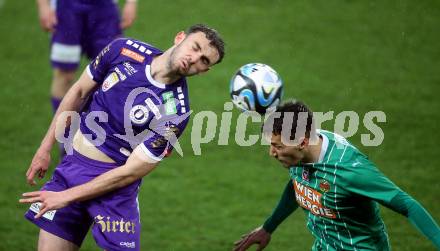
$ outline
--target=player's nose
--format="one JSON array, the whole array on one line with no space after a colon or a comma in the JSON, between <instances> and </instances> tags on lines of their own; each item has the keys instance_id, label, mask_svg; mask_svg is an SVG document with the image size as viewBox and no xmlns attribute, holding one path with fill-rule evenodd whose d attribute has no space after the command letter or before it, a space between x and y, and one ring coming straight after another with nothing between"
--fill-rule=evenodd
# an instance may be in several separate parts
<instances>
[{"instance_id":1,"label":"player's nose","mask_svg":"<svg viewBox=\"0 0 440 251\"><path fill-rule=\"evenodd\" d=\"M276 149L272 146L270 146L269 150L269 154L272 158L273 157L277 158L277 154Z\"/></svg>"},{"instance_id":2,"label":"player's nose","mask_svg":"<svg viewBox=\"0 0 440 251\"><path fill-rule=\"evenodd\" d=\"M191 63L195 63L200 60L201 60L201 58L203 55L203 53L199 51L200 52L196 52L192 55L191 56Z\"/></svg>"}]
</instances>

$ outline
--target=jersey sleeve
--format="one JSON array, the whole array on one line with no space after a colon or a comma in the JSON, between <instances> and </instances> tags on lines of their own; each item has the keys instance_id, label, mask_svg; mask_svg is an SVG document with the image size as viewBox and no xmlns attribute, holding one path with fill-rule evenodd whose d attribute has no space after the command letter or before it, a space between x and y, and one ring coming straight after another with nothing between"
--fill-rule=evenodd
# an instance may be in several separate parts
<instances>
[{"instance_id":1,"label":"jersey sleeve","mask_svg":"<svg viewBox=\"0 0 440 251\"><path fill-rule=\"evenodd\" d=\"M165 157L169 156L171 152L175 147L180 149L180 145L178 139L182 134L188 123L189 119L189 114L184 114L179 116L175 115L168 118L150 122L150 128L149 133L141 145L142 150L147 156L156 161L161 161Z\"/></svg>"},{"instance_id":2,"label":"jersey sleeve","mask_svg":"<svg viewBox=\"0 0 440 251\"><path fill-rule=\"evenodd\" d=\"M111 67L114 61L120 54L122 48L125 43L126 39L121 39L121 38L113 41L109 44L100 52L96 58L92 60L90 64L86 67L87 72L92 79L99 84L102 84L106 75Z\"/></svg>"},{"instance_id":3,"label":"jersey sleeve","mask_svg":"<svg viewBox=\"0 0 440 251\"><path fill-rule=\"evenodd\" d=\"M382 173L381 173L373 163L364 157L358 157L351 167L348 168L347 181L348 185L343 188L353 193L367 197L372 199L380 203L389 203L401 190L390 180Z\"/></svg>"},{"instance_id":4,"label":"jersey sleeve","mask_svg":"<svg viewBox=\"0 0 440 251\"><path fill-rule=\"evenodd\" d=\"M429 239L430 239L437 248L440 248L440 229L438 225L429 213L425 209L422 205L405 192L401 191L388 203L382 203L382 205L386 206L394 211L403 215L423 234Z\"/></svg>"},{"instance_id":5,"label":"jersey sleeve","mask_svg":"<svg viewBox=\"0 0 440 251\"><path fill-rule=\"evenodd\" d=\"M272 234L280 224L294 211L298 208L298 204L296 203L295 196L295 192L293 188L292 182L293 181L289 180L285 187L284 191L280 199L278 204L270 216L264 223L263 226L264 230Z\"/></svg>"}]
</instances>

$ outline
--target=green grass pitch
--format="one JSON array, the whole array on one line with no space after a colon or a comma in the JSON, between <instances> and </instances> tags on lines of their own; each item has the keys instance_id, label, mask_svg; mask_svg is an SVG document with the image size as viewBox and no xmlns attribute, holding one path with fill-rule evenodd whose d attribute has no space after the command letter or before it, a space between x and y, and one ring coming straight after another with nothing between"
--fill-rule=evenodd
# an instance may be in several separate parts
<instances>
[{"instance_id":1,"label":"green grass pitch","mask_svg":"<svg viewBox=\"0 0 440 251\"><path fill-rule=\"evenodd\" d=\"M384 142L375 148L360 145L361 134L367 132L361 123L360 129L350 140L373 159L380 169L398 185L421 202L436 220L440 222L440 162L439 158L440 84L440 3L436 1L413 1L409 0L371 1L340 0L332 1L281 0L267 1L200 1L173 1L139 0L138 20L126 34L165 49L171 45L175 33L194 23L204 22L216 27L223 35L227 43L227 52L224 62L205 75L192 78L189 85L192 109L196 113L207 109L221 115L224 102L229 100L228 90L230 77L243 63L262 62L270 65L279 72L285 82L285 98L295 97L303 100L316 111L357 111L361 116L372 109L386 112L388 122L380 124L385 134ZM268 158L266 146L239 147L234 141L236 120L233 121L228 146L218 146L218 127L215 140L202 146L202 155L194 156L190 142L192 123L187 129L181 141L184 157L174 155L144 180L139 196L142 224L141 245L143 250L175 251L202 250L230 250L234 241L242 234L261 224L277 202L288 175L275 160ZM25 184L25 171L51 119L48 90L51 76L48 60L48 46L49 36L39 29L35 1L0 0L0 132L0 250L35 250L38 229L22 217L28 206L17 204L21 193L34 189ZM383 208L382 214L387 226L393 250L434 250L433 246L405 218ZM313 236L306 230L303 212L299 210L280 226L267 250L310 250ZM98 250L90 235L83 244L83 250ZM260 125L248 123L248 133L257 133ZM333 131L333 122L329 121L322 126ZM234 120L240 113L234 109Z\"/></svg>"}]
</instances>

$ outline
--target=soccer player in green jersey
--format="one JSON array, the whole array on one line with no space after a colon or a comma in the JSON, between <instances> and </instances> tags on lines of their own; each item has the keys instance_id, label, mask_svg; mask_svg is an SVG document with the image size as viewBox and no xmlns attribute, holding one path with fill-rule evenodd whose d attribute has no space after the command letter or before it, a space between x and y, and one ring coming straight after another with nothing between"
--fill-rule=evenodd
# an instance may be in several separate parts
<instances>
[{"instance_id":1,"label":"soccer player in green jersey","mask_svg":"<svg viewBox=\"0 0 440 251\"><path fill-rule=\"evenodd\" d=\"M299 207L305 212L307 219L307 227L315 238L312 250L390 250L389 242L385 225L379 214L378 203L404 216L440 249L440 229L438 225L430 215L419 203L384 176L368 158L341 136L328 131L315 129L313 121L313 114L307 106L300 102L291 101L279 106L274 114L269 116L263 127L263 133L270 141L270 155L280 161L284 167L289 169L290 178L279 202L272 214L262 226L245 235L235 243L234 251L242 251L247 249L255 243L259 244L258 250L263 250L270 241L271 235L280 223Z\"/></svg>"}]
</instances>

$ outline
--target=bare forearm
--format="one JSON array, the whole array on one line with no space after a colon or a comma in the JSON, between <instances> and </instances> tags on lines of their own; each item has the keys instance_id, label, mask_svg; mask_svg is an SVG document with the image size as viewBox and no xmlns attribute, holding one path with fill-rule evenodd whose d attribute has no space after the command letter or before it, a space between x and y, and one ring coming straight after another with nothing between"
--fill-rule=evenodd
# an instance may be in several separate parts
<instances>
[{"instance_id":1,"label":"bare forearm","mask_svg":"<svg viewBox=\"0 0 440 251\"><path fill-rule=\"evenodd\" d=\"M39 13L40 15L44 13L46 13L44 12L52 9L50 4L50 0L36 0L36 4L38 8Z\"/></svg>"},{"instance_id":2,"label":"bare forearm","mask_svg":"<svg viewBox=\"0 0 440 251\"><path fill-rule=\"evenodd\" d=\"M127 161L125 165L118 167L100 175L92 180L82 185L63 191L70 202L77 201L82 201L94 198L107 193L126 186L140 179L151 172L158 164L147 160L141 155L139 148L136 148Z\"/></svg>"},{"instance_id":3,"label":"bare forearm","mask_svg":"<svg viewBox=\"0 0 440 251\"><path fill-rule=\"evenodd\" d=\"M123 166L121 166L103 174L97 177L91 181L82 185L74 187L63 192L67 196L69 201L83 201L95 198L102 195L115 190L126 186L141 178L136 175L128 173Z\"/></svg>"},{"instance_id":4,"label":"bare forearm","mask_svg":"<svg viewBox=\"0 0 440 251\"><path fill-rule=\"evenodd\" d=\"M49 6L49 0L36 0L37 5L40 6L44 5L47 6L45 5Z\"/></svg>"},{"instance_id":5,"label":"bare forearm","mask_svg":"<svg viewBox=\"0 0 440 251\"><path fill-rule=\"evenodd\" d=\"M40 146L49 151L50 151L56 139L55 134L57 123L59 127L60 126L66 126L70 125L70 120L66 121L60 121L59 116L64 112L69 111L73 111L78 112L81 107L87 99L90 92L95 84L84 72L79 80L69 90L66 94L62 100L58 109L56 112L48 130Z\"/></svg>"}]
</instances>

